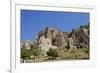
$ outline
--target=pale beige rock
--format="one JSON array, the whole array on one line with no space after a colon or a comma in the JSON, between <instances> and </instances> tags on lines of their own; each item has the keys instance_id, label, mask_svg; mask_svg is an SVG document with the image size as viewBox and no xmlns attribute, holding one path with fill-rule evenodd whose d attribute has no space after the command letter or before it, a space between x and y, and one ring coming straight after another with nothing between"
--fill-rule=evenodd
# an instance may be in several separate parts
<instances>
[{"instance_id":1,"label":"pale beige rock","mask_svg":"<svg viewBox=\"0 0 100 73\"><path fill-rule=\"evenodd\" d=\"M50 38L46 38L43 36L41 36L39 40L39 46L38 44L39 48L43 49L42 50L42 54L45 55L46 55L47 51L51 48L53 49L57 49L57 47L52 45L52 42Z\"/></svg>"}]
</instances>

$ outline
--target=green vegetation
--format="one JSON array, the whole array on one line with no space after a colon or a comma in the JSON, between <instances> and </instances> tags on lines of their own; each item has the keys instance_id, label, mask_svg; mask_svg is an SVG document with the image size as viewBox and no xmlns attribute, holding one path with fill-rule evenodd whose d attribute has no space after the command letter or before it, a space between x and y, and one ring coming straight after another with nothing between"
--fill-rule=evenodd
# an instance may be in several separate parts
<instances>
[{"instance_id":1,"label":"green vegetation","mask_svg":"<svg viewBox=\"0 0 100 73\"><path fill-rule=\"evenodd\" d=\"M21 51L21 58L23 58L23 60L32 60L38 62L39 61L43 61L56 60L65 60L78 59L89 59L89 49L86 48L74 49L70 51L59 51L55 49L50 48L48 52L47 50L47 55L49 56L42 56L41 53L41 49L35 48L33 48L29 50L23 49Z\"/></svg>"},{"instance_id":2,"label":"green vegetation","mask_svg":"<svg viewBox=\"0 0 100 73\"><path fill-rule=\"evenodd\" d=\"M82 25L81 24L80 28L84 28L88 29L89 27L89 22L88 25L84 25L86 26Z\"/></svg>"},{"instance_id":3,"label":"green vegetation","mask_svg":"<svg viewBox=\"0 0 100 73\"><path fill-rule=\"evenodd\" d=\"M29 50L22 48L21 51L21 58L23 58L25 60L34 59L34 61L36 57L41 54L41 50L37 48L33 48ZM34 58L33 59L33 57L34 57Z\"/></svg>"},{"instance_id":4,"label":"green vegetation","mask_svg":"<svg viewBox=\"0 0 100 73\"><path fill-rule=\"evenodd\" d=\"M88 54L89 54L89 49L84 49L84 52Z\"/></svg>"},{"instance_id":5,"label":"green vegetation","mask_svg":"<svg viewBox=\"0 0 100 73\"><path fill-rule=\"evenodd\" d=\"M31 54L30 51L22 48L21 51L21 58L25 59L23 60L30 59Z\"/></svg>"},{"instance_id":6,"label":"green vegetation","mask_svg":"<svg viewBox=\"0 0 100 73\"><path fill-rule=\"evenodd\" d=\"M30 49L31 56L34 56L34 61L35 59L35 58L41 54L41 50L37 48L32 48L34 49Z\"/></svg>"},{"instance_id":7,"label":"green vegetation","mask_svg":"<svg viewBox=\"0 0 100 73\"><path fill-rule=\"evenodd\" d=\"M69 52L68 51L66 52L61 52L59 53L60 57L60 59L89 59L89 49L85 48L81 48L83 49L74 49Z\"/></svg>"},{"instance_id":8,"label":"green vegetation","mask_svg":"<svg viewBox=\"0 0 100 73\"><path fill-rule=\"evenodd\" d=\"M58 51L54 49L50 48L48 52L47 51L47 55L51 58L49 59L54 59L59 56L58 53Z\"/></svg>"},{"instance_id":9,"label":"green vegetation","mask_svg":"<svg viewBox=\"0 0 100 73\"><path fill-rule=\"evenodd\" d=\"M64 47L68 49L70 48L69 43L67 46Z\"/></svg>"}]
</instances>

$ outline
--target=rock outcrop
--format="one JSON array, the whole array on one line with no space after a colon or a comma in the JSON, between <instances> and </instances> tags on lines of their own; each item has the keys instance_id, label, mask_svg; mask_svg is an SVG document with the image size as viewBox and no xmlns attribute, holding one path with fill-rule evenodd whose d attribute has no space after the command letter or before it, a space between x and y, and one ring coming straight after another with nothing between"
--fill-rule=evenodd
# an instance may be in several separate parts
<instances>
[{"instance_id":1,"label":"rock outcrop","mask_svg":"<svg viewBox=\"0 0 100 73\"><path fill-rule=\"evenodd\" d=\"M46 52L51 48L56 49L61 51L68 50L68 46L70 50L71 49L85 48L89 48L89 30L90 32L89 28L89 24L86 25L82 26L80 26L80 27L76 29L72 29L72 31L70 32L64 32L59 29L55 28L50 28L46 27L45 29L40 32L39 31L38 38L34 41L35 40L31 41L28 41L21 43L21 48L25 48L29 50L30 49L33 47L37 47L42 49L43 50L42 52L45 56L46 54Z\"/></svg>"},{"instance_id":2,"label":"rock outcrop","mask_svg":"<svg viewBox=\"0 0 100 73\"><path fill-rule=\"evenodd\" d=\"M46 39L44 36L41 36L39 39L39 45L38 46L41 50L42 48L42 54L46 56L46 52L51 48L53 49L57 49L57 46L53 46L52 43L51 39L47 37Z\"/></svg>"}]
</instances>

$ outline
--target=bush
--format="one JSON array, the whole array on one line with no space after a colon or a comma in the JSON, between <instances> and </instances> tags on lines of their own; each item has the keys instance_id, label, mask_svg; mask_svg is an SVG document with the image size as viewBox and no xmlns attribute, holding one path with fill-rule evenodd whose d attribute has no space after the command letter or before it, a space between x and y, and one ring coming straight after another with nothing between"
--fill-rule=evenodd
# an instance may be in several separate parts
<instances>
[{"instance_id":1,"label":"bush","mask_svg":"<svg viewBox=\"0 0 100 73\"><path fill-rule=\"evenodd\" d=\"M59 56L58 53L58 51L54 49L50 48L48 52L47 50L47 55L51 57L51 59L54 59Z\"/></svg>"},{"instance_id":2,"label":"bush","mask_svg":"<svg viewBox=\"0 0 100 73\"><path fill-rule=\"evenodd\" d=\"M25 59L30 59L31 54L29 50L23 49L21 49L21 59L22 57L25 61Z\"/></svg>"},{"instance_id":3,"label":"bush","mask_svg":"<svg viewBox=\"0 0 100 73\"><path fill-rule=\"evenodd\" d=\"M31 55L32 56L34 56L34 60L37 59L35 58L41 54L41 50L37 48L32 48L34 49L30 49Z\"/></svg>"},{"instance_id":4,"label":"bush","mask_svg":"<svg viewBox=\"0 0 100 73\"><path fill-rule=\"evenodd\" d=\"M84 52L88 54L89 54L89 49L85 49Z\"/></svg>"},{"instance_id":5,"label":"bush","mask_svg":"<svg viewBox=\"0 0 100 73\"><path fill-rule=\"evenodd\" d=\"M41 54L41 50L37 48L34 48L30 50L31 54L35 56L37 56Z\"/></svg>"},{"instance_id":6,"label":"bush","mask_svg":"<svg viewBox=\"0 0 100 73\"><path fill-rule=\"evenodd\" d=\"M32 57L33 55L35 60L35 57L41 54L41 50L37 48L33 48L29 50L22 48L21 51L21 58L25 59L23 60L27 59L31 59L31 55Z\"/></svg>"}]
</instances>

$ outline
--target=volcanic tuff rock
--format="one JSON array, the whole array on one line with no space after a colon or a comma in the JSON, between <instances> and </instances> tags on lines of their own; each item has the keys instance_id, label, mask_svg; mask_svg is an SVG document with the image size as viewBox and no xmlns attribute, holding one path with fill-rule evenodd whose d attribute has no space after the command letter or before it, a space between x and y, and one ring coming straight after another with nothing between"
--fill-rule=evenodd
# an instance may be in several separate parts
<instances>
[{"instance_id":1,"label":"volcanic tuff rock","mask_svg":"<svg viewBox=\"0 0 100 73\"><path fill-rule=\"evenodd\" d=\"M69 46L70 50L72 47L72 49L77 48L89 48L89 30L90 32L89 28L89 24L81 26L80 27L76 29L72 29L72 31L70 32L64 32L59 29L55 28L50 28L46 27L43 31L42 29L40 33L39 31L38 38L34 41L35 40L28 41L21 43L21 49L23 47L27 49L30 49L32 47L36 47L40 48L45 52L46 52L51 48L57 49L60 50L65 50L69 49L65 47L68 46Z\"/></svg>"}]
</instances>

